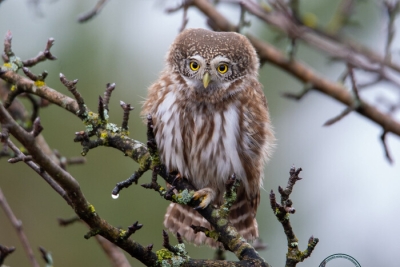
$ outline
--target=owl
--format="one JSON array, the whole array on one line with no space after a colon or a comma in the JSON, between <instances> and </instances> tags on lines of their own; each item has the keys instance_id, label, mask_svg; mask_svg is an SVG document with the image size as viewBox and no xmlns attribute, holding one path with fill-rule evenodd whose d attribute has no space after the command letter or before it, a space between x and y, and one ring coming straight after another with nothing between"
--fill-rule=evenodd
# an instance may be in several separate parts
<instances>
[{"instance_id":1,"label":"owl","mask_svg":"<svg viewBox=\"0 0 400 267\"><path fill-rule=\"evenodd\" d=\"M245 239L252 240L258 237L258 226L255 218L260 199L260 190L263 178L263 166L271 154L275 140L265 97L258 76L259 61L255 50L245 36L232 32L215 32L203 29L187 29L179 34L167 52L166 65L160 77L148 90L148 96L143 105L142 115L152 114L155 135L161 160L169 172L178 172L180 176L188 179L198 190L193 197L201 199L200 209L210 205L222 205L226 180L233 174L242 181L237 193L237 199L230 211L230 221ZM173 233L179 232L186 240L197 245L205 244L214 247L218 245L216 241L206 237L203 232L195 234L190 225L197 225L212 229L208 222L194 209L188 206L173 203L168 206L163 225Z\"/></svg>"}]
</instances>

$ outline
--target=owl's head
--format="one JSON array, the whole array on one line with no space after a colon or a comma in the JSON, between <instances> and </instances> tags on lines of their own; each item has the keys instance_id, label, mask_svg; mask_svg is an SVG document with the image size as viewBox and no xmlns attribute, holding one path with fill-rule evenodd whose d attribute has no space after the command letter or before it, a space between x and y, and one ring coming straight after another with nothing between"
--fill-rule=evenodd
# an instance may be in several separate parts
<instances>
[{"instance_id":1,"label":"owl's head","mask_svg":"<svg viewBox=\"0 0 400 267\"><path fill-rule=\"evenodd\" d=\"M167 59L168 66L174 73L178 73L185 81L188 86L195 89L199 93L203 93L212 92L218 90L230 91L229 87L239 80L243 80L246 76L250 76L257 77L259 62L255 50L247 38L240 34L232 32L215 32L203 29L187 29L178 35L171 47ZM233 86L237 89L239 87Z\"/></svg>"}]
</instances>

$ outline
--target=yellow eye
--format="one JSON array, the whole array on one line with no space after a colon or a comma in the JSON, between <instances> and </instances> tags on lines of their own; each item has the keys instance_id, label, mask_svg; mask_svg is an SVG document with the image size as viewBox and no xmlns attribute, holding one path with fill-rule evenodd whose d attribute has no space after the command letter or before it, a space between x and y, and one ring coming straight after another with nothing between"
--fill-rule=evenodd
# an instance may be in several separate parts
<instances>
[{"instance_id":1,"label":"yellow eye","mask_svg":"<svg viewBox=\"0 0 400 267\"><path fill-rule=\"evenodd\" d=\"M191 70L196 71L200 68L200 65L196 62L194 61L190 63L190 66Z\"/></svg>"},{"instance_id":2,"label":"yellow eye","mask_svg":"<svg viewBox=\"0 0 400 267\"><path fill-rule=\"evenodd\" d=\"M220 64L217 68L218 72L220 72L222 74L226 73L228 70L228 65L224 63L222 64Z\"/></svg>"}]
</instances>

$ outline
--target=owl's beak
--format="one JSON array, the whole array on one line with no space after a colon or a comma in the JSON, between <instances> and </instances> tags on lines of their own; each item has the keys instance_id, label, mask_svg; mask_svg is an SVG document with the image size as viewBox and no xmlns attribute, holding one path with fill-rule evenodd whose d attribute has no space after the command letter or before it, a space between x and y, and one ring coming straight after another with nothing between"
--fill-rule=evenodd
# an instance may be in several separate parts
<instances>
[{"instance_id":1,"label":"owl's beak","mask_svg":"<svg viewBox=\"0 0 400 267\"><path fill-rule=\"evenodd\" d=\"M211 81L211 77L209 73L207 72L206 71L203 77L203 84L204 88L208 88L206 87L208 86L210 81Z\"/></svg>"}]
</instances>

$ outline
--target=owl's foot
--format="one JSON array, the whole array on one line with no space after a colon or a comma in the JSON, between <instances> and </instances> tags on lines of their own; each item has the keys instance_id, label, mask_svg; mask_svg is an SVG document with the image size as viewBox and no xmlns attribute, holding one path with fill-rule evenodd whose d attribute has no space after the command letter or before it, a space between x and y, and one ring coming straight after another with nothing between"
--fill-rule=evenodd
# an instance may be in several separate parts
<instances>
[{"instance_id":1,"label":"owl's foot","mask_svg":"<svg viewBox=\"0 0 400 267\"><path fill-rule=\"evenodd\" d=\"M193 199L197 200L201 198L202 198L201 202L198 207L194 208L197 209L203 209L207 207L210 203L214 201L215 195L215 193L213 189L209 188L203 188L203 189L196 191L193 196Z\"/></svg>"}]
</instances>

